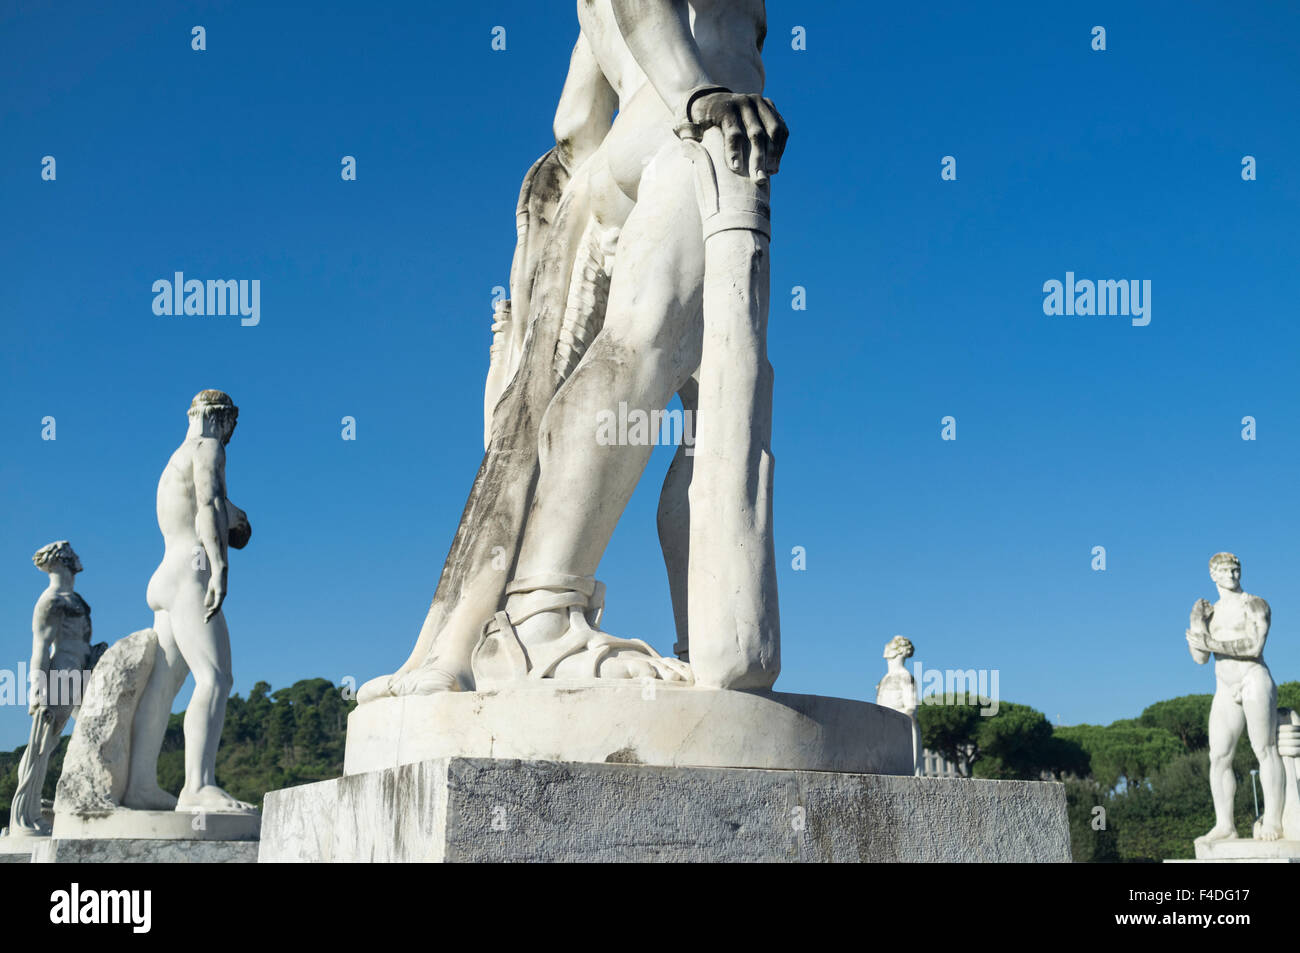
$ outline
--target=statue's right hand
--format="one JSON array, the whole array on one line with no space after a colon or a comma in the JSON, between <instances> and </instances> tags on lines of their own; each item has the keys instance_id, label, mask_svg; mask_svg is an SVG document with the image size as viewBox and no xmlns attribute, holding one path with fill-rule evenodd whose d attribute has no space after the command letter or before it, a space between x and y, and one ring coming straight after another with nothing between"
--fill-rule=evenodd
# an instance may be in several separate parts
<instances>
[{"instance_id":1,"label":"statue's right hand","mask_svg":"<svg viewBox=\"0 0 1300 953\"><path fill-rule=\"evenodd\" d=\"M788 136L787 126L771 101L757 94L736 94L728 92L716 92L702 95L691 104L688 118L702 129L719 126L724 138L726 158L734 173L746 175L745 157L748 156L748 176L760 181L779 170L780 161Z\"/></svg>"},{"instance_id":2,"label":"statue's right hand","mask_svg":"<svg viewBox=\"0 0 1300 953\"><path fill-rule=\"evenodd\" d=\"M1196 632L1208 634L1208 621L1214 612L1208 600L1200 599L1194 605L1190 615L1191 629Z\"/></svg>"},{"instance_id":3,"label":"statue's right hand","mask_svg":"<svg viewBox=\"0 0 1300 953\"><path fill-rule=\"evenodd\" d=\"M204 605L207 610L204 619L205 623L211 620L221 608L226 594L224 585L220 581L218 574L214 573L210 579L204 601Z\"/></svg>"}]
</instances>

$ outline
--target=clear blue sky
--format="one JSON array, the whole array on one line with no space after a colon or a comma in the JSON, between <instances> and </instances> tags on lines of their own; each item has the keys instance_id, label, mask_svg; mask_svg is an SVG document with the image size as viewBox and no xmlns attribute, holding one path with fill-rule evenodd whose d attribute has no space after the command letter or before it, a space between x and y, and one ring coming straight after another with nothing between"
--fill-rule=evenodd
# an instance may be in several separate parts
<instances>
[{"instance_id":1,"label":"clear blue sky","mask_svg":"<svg viewBox=\"0 0 1300 953\"><path fill-rule=\"evenodd\" d=\"M1244 558L1244 584L1274 607L1268 658L1278 681L1300 677L1299 408L1296 391L1300 193L1300 6L1274 3L771 4L767 87L793 132L775 185L770 351L776 370L776 518L786 691L871 698L890 636L910 636L925 667L999 669L1001 695L1072 723L1130 717L1158 698L1212 690L1212 673L1191 663L1182 635L1192 601L1213 594L1205 561L1223 548ZM231 495L252 517L252 544L234 555L228 606L238 690L317 676L363 680L397 667L414 642L479 460L492 287L507 282L521 175L551 143L550 124L577 24L571 3L137 3L0 3L0 312L4 328L0 407L0 668L28 656L31 608L45 581L29 558L42 543L68 537L82 557L97 639L113 640L152 623L143 595L162 550L153 510L157 476L184 434L187 402L202 387L227 389L242 409L227 468ZM655 500L670 451L658 450L606 556L607 628L670 649L673 623L654 527ZM192 277L261 279L261 324L153 315L151 282L180 270ZM1152 280L1152 321L1044 315L1042 283L1065 275ZM26 741L26 711L0 708L0 748ZM1241 181L1241 156L1257 156L1258 181ZM358 181L340 180L341 156L357 157ZM957 417L958 441L940 441L942 416ZM940 181L943 155L957 157L957 182ZM207 27L207 51L190 50L192 25ZM1246 414L1258 418L1258 441L1239 439ZM57 157L57 181L40 180L43 155ZM1095 24L1108 29L1106 52L1089 49ZM793 285L807 288L807 311L790 310ZM357 418L358 440L340 439L342 416ZM507 51L489 48L494 25L507 27ZM807 571L790 569L791 547L806 547ZM43 416L57 418L57 441L41 441ZM1108 551L1106 572L1089 568L1094 545ZM807 51L790 49L794 25L807 28Z\"/></svg>"}]
</instances>

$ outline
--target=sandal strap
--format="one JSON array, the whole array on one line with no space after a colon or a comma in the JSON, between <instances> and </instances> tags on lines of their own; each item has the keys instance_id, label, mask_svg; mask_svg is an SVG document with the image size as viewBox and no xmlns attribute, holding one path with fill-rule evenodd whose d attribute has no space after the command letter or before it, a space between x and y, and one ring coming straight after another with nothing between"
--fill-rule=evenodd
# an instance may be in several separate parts
<instances>
[{"instance_id":1,"label":"sandal strap","mask_svg":"<svg viewBox=\"0 0 1300 953\"><path fill-rule=\"evenodd\" d=\"M498 611L493 618L484 623L482 634L473 654L475 658L484 645L484 641L493 630L498 634L498 644L501 652L511 669L511 677L518 679L526 676L529 670L529 662L526 654L518 639L510 618L504 611Z\"/></svg>"},{"instance_id":2,"label":"sandal strap","mask_svg":"<svg viewBox=\"0 0 1300 953\"><path fill-rule=\"evenodd\" d=\"M598 585L594 577L562 573L541 573L521 579L514 579L506 588L507 595L534 591L540 589L549 589L572 590L580 593L589 599Z\"/></svg>"},{"instance_id":3,"label":"sandal strap","mask_svg":"<svg viewBox=\"0 0 1300 953\"><path fill-rule=\"evenodd\" d=\"M529 605L523 610L512 613L509 617L513 624L517 625L534 616L544 612L568 609L574 607L586 607L588 597L579 592L570 589L562 591L539 591L537 595L528 598Z\"/></svg>"}]
</instances>

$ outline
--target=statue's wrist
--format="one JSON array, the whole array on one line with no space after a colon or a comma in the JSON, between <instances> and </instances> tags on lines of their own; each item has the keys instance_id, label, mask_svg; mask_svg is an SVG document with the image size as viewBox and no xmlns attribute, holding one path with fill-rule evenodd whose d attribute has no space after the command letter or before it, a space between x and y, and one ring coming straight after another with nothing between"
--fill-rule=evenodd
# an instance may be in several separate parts
<instances>
[{"instance_id":1,"label":"statue's wrist","mask_svg":"<svg viewBox=\"0 0 1300 953\"><path fill-rule=\"evenodd\" d=\"M712 84L704 84L689 89L679 102L674 114L674 130L680 138L698 139L702 131L691 115L691 109L696 100L704 96L716 93L732 93L729 88Z\"/></svg>"}]
</instances>

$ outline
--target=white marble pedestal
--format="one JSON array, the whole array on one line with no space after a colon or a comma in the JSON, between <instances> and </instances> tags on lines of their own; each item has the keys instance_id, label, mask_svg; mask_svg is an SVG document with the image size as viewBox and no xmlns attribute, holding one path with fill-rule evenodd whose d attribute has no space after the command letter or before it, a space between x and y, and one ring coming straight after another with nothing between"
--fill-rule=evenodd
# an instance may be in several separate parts
<instances>
[{"instance_id":1,"label":"white marble pedestal","mask_svg":"<svg viewBox=\"0 0 1300 953\"><path fill-rule=\"evenodd\" d=\"M843 698L770 692L748 692L632 682L568 687L548 682L493 691L448 693L379 699L360 706L349 715L344 774L351 775L443 758L501 758L540 761L642 764L669 767L719 767L852 772L866 774L912 774L911 722L905 715L879 705Z\"/></svg>"},{"instance_id":2,"label":"white marble pedestal","mask_svg":"<svg viewBox=\"0 0 1300 953\"><path fill-rule=\"evenodd\" d=\"M699 862L951 861L1070 862L1064 787L1054 783L930 778L808 771L666 767L617 763L569 763L471 758L444 758L399 766L268 793L259 861L268 862L694 861Z\"/></svg>"},{"instance_id":3,"label":"white marble pedestal","mask_svg":"<svg viewBox=\"0 0 1300 953\"><path fill-rule=\"evenodd\" d=\"M7 834L0 836L0 863L29 863L36 846L50 840L48 835Z\"/></svg>"},{"instance_id":4,"label":"white marble pedestal","mask_svg":"<svg viewBox=\"0 0 1300 953\"><path fill-rule=\"evenodd\" d=\"M1194 842L1196 859L1166 860L1167 863L1300 863L1300 841L1288 840L1265 841L1245 838L1209 841L1198 840Z\"/></svg>"},{"instance_id":5,"label":"white marble pedestal","mask_svg":"<svg viewBox=\"0 0 1300 953\"><path fill-rule=\"evenodd\" d=\"M164 863L187 862L210 863L256 863L261 825L261 815L225 813L119 810L106 815L92 816L56 814L52 836L36 847L32 857L32 863Z\"/></svg>"}]
</instances>

